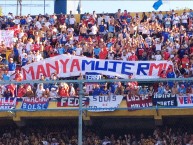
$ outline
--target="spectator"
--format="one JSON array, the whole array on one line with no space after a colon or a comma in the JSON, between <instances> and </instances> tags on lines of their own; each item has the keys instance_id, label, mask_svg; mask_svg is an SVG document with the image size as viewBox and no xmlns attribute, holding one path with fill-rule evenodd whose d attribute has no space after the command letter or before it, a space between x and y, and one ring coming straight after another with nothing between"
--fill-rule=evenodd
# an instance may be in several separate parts
<instances>
[{"instance_id":1,"label":"spectator","mask_svg":"<svg viewBox=\"0 0 193 145\"><path fill-rule=\"evenodd\" d=\"M17 93L17 97L22 98L23 96L24 98L26 94L26 90L23 85L20 85Z\"/></svg>"},{"instance_id":2,"label":"spectator","mask_svg":"<svg viewBox=\"0 0 193 145\"><path fill-rule=\"evenodd\" d=\"M25 96L30 98L35 96L35 95L30 85L28 85L26 89L26 93Z\"/></svg>"}]
</instances>

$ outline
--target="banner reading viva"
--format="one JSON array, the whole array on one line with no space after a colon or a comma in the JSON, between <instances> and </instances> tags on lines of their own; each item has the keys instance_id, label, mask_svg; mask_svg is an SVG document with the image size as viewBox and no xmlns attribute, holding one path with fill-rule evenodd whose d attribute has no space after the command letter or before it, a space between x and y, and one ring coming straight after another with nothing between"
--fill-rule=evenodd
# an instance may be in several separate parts
<instances>
[{"instance_id":1,"label":"banner reading viva","mask_svg":"<svg viewBox=\"0 0 193 145\"><path fill-rule=\"evenodd\" d=\"M59 77L64 77L79 76L81 72L83 75L87 72L94 72L106 75L116 76L127 79L129 74L130 76L132 73L135 78L145 79L150 78L159 78L159 75L163 69L167 70L169 67L173 68L173 64L172 62L164 61L132 61L110 60L103 60L92 58L91 58L76 56L67 55L63 54L64 55L59 55L54 57L45 59L22 67L22 72L24 81L25 80L35 80L40 78L42 74L48 77L50 77L52 73L56 72L57 73Z\"/></svg>"},{"instance_id":2,"label":"banner reading viva","mask_svg":"<svg viewBox=\"0 0 193 145\"><path fill-rule=\"evenodd\" d=\"M39 97L41 98L34 97L32 98L21 98L23 99L21 109L28 110L44 110L48 108L49 102L49 98Z\"/></svg>"},{"instance_id":3,"label":"banner reading viva","mask_svg":"<svg viewBox=\"0 0 193 145\"><path fill-rule=\"evenodd\" d=\"M193 94L188 94L190 95L177 95L177 101L178 107L193 107Z\"/></svg>"}]
</instances>

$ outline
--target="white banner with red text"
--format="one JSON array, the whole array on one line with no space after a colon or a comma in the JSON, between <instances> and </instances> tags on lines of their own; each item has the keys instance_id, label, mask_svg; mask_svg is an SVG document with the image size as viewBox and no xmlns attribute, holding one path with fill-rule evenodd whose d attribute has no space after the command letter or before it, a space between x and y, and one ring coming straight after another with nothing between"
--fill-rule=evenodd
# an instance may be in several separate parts
<instances>
[{"instance_id":1,"label":"white banner with red text","mask_svg":"<svg viewBox=\"0 0 193 145\"><path fill-rule=\"evenodd\" d=\"M41 61L30 64L23 67L22 68L23 79L26 80L35 80L40 79L41 75L46 75L44 76L50 77L52 73L57 73L59 78L60 77L64 77L79 76L81 72L83 75L87 72L94 72L99 73L105 75L116 76L118 77L127 79L130 74L131 76L131 74L136 78L142 79L153 78L159 78L160 73L164 70L166 70L169 68L173 68L173 63L168 61L133 61L111 60L103 60L92 58L91 58L76 56L67 55L63 54L65 55L60 55L42 60Z\"/></svg>"},{"instance_id":2,"label":"white banner with red text","mask_svg":"<svg viewBox=\"0 0 193 145\"><path fill-rule=\"evenodd\" d=\"M177 95L177 103L178 107L193 107L193 94L187 94L183 95Z\"/></svg>"}]
</instances>

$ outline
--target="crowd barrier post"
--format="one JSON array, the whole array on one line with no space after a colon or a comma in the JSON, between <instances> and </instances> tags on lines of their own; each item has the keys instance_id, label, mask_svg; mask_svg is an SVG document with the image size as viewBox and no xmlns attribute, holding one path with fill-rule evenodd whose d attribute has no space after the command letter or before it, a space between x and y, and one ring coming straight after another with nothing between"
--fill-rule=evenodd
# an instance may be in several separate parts
<instances>
[{"instance_id":1,"label":"crowd barrier post","mask_svg":"<svg viewBox=\"0 0 193 145\"><path fill-rule=\"evenodd\" d=\"M83 116L82 117L83 114L82 103L82 99L83 95L82 97L83 93L83 84L82 83L84 82L80 81L79 84L79 110L78 125L78 145L82 145L82 134L83 134L82 130Z\"/></svg>"}]
</instances>

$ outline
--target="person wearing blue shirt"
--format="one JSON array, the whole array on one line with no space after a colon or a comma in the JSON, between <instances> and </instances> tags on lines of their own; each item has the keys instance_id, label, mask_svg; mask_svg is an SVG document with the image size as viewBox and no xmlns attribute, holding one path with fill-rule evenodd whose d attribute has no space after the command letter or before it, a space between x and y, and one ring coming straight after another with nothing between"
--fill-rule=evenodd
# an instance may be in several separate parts
<instances>
[{"instance_id":1,"label":"person wearing blue shirt","mask_svg":"<svg viewBox=\"0 0 193 145\"><path fill-rule=\"evenodd\" d=\"M105 95L103 96L108 95L110 94L109 88L108 90L107 85L105 85L105 87L101 89L100 95Z\"/></svg>"},{"instance_id":2,"label":"person wearing blue shirt","mask_svg":"<svg viewBox=\"0 0 193 145\"><path fill-rule=\"evenodd\" d=\"M99 86L100 85L96 85L93 90L93 91L92 95L95 96L99 96L101 94L101 90Z\"/></svg>"},{"instance_id":3,"label":"person wearing blue shirt","mask_svg":"<svg viewBox=\"0 0 193 145\"><path fill-rule=\"evenodd\" d=\"M178 88L178 92L181 94L186 94L186 89L184 85L185 84L180 84L182 85Z\"/></svg>"},{"instance_id":4,"label":"person wearing blue shirt","mask_svg":"<svg viewBox=\"0 0 193 145\"><path fill-rule=\"evenodd\" d=\"M164 32L163 30L162 35L164 38L164 43L168 40L169 36L169 32L165 31Z\"/></svg>"},{"instance_id":5,"label":"person wearing blue shirt","mask_svg":"<svg viewBox=\"0 0 193 145\"><path fill-rule=\"evenodd\" d=\"M94 49L94 52L95 58L99 58L99 54L101 51L101 47L100 49L97 45Z\"/></svg>"},{"instance_id":6,"label":"person wearing blue shirt","mask_svg":"<svg viewBox=\"0 0 193 145\"><path fill-rule=\"evenodd\" d=\"M167 74L167 78L175 78L175 74L171 68L169 68L169 72ZM168 85L171 89L173 87L174 83L172 82L168 82Z\"/></svg>"},{"instance_id":7,"label":"person wearing blue shirt","mask_svg":"<svg viewBox=\"0 0 193 145\"><path fill-rule=\"evenodd\" d=\"M99 24L99 34L105 34L105 28L106 28L103 21L102 21L100 26Z\"/></svg>"},{"instance_id":8,"label":"person wearing blue shirt","mask_svg":"<svg viewBox=\"0 0 193 145\"><path fill-rule=\"evenodd\" d=\"M15 46L13 50L14 54L14 62L15 60L18 64L19 62L19 51L17 45L16 48Z\"/></svg>"},{"instance_id":9,"label":"person wearing blue shirt","mask_svg":"<svg viewBox=\"0 0 193 145\"><path fill-rule=\"evenodd\" d=\"M58 54L60 55L65 53L65 51L64 47L60 44L60 45L58 49Z\"/></svg>"},{"instance_id":10,"label":"person wearing blue shirt","mask_svg":"<svg viewBox=\"0 0 193 145\"><path fill-rule=\"evenodd\" d=\"M115 83L112 83L110 87L110 93L114 94L116 90L118 85L117 85L116 81Z\"/></svg>"},{"instance_id":11,"label":"person wearing blue shirt","mask_svg":"<svg viewBox=\"0 0 193 145\"><path fill-rule=\"evenodd\" d=\"M4 59L1 55L0 57L0 65L8 65L8 62L5 57Z\"/></svg>"},{"instance_id":12,"label":"person wearing blue shirt","mask_svg":"<svg viewBox=\"0 0 193 145\"><path fill-rule=\"evenodd\" d=\"M107 48L110 49L110 47L114 44L112 42L108 42L107 44Z\"/></svg>"},{"instance_id":13,"label":"person wearing blue shirt","mask_svg":"<svg viewBox=\"0 0 193 145\"><path fill-rule=\"evenodd\" d=\"M147 95L148 93L147 87L146 89L144 85L141 89L140 87L138 94L141 95Z\"/></svg>"},{"instance_id":14,"label":"person wearing blue shirt","mask_svg":"<svg viewBox=\"0 0 193 145\"><path fill-rule=\"evenodd\" d=\"M108 33L109 32L110 33L114 33L115 29L116 28L112 25L109 25Z\"/></svg>"},{"instance_id":15,"label":"person wearing blue shirt","mask_svg":"<svg viewBox=\"0 0 193 145\"><path fill-rule=\"evenodd\" d=\"M25 25L27 23L25 18L22 17L20 21L21 26L22 25Z\"/></svg>"},{"instance_id":16,"label":"person wearing blue shirt","mask_svg":"<svg viewBox=\"0 0 193 145\"><path fill-rule=\"evenodd\" d=\"M67 50L67 54L68 53L72 54L74 50L73 49L71 46L68 46Z\"/></svg>"},{"instance_id":17,"label":"person wearing blue shirt","mask_svg":"<svg viewBox=\"0 0 193 145\"><path fill-rule=\"evenodd\" d=\"M26 54L24 58L22 58L22 63L21 61L22 66L25 66L28 62L27 56Z\"/></svg>"},{"instance_id":18,"label":"person wearing blue shirt","mask_svg":"<svg viewBox=\"0 0 193 145\"><path fill-rule=\"evenodd\" d=\"M8 70L11 71L15 71L16 69L16 63L13 62L13 58L10 58L10 62L8 64Z\"/></svg>"},{"instance_id":19,"label":"person wearing blue shirt","mask_svg":"<svg viewBox=\"0 0 193 145\"><path fill-rule=\"evenodd\" d=\"M9 77L8 71L5 71L3 75L2 76L3 81L9 81L10 79L10 75Z\"/></svg>"},{"instance_id":20,"label":"person wearing blue shirt","mask_svg":"<svg viewBox=\"0 0 193 145\"><path fill-rule=\"evenodd\" d=\"M51 24L52 25L56 24L55 23L55 21L53 17L52 16L49 20L49 21Z\"/></svg>"},{"instance_id":21,"label":"person wearing blue shirt","mask_svg":"<svg viewBox=\"0 0 193 145\"><path fill-rule=\"evenodd\" d=\"M162 95L164 94L164 89L163 85L160 84L158 88L158 90L157 94Z\"/></svg>"}]
</instances>

